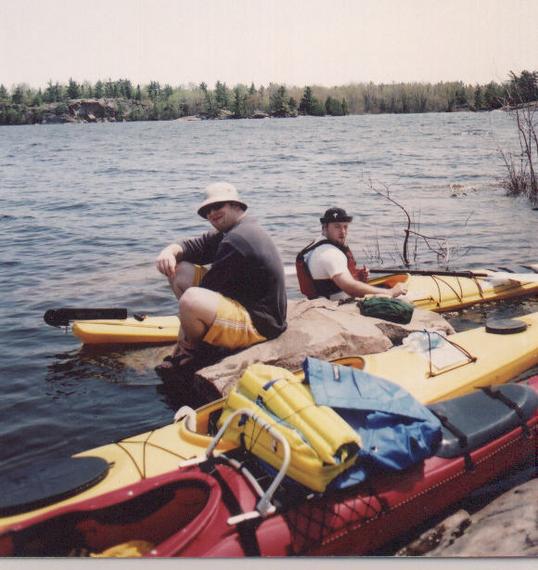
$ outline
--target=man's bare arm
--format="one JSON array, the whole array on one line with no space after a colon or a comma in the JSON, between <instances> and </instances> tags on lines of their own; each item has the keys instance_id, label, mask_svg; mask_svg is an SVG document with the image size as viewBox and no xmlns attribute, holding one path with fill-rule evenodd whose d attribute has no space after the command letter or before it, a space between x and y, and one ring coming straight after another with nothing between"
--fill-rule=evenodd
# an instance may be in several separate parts
<instances>
[{"instance_id":1,"label":"man's bare arm","mask_svg":"<svg viewBox=\"0 0 538 570\"><path fill-rule=\"evenodd\" d=\"M390 297L397 297L406 293L407 289L404 284L398 283L393 288L384 288L373 286L367 283L355 280L349 271L345 271L332 277L333 282L343 291L350 296L355 297L362 297L367 294L382 295L386 295Z\"/></svg>"},{"instance_id":2,"label":"man's bare arm","mask_svg":"<svg viewBox=\"0 0 538 570\"><path fill-rule=\"evenodd\" d=\"M155 264L158 271L168 277L173 277L175 273L175 269L178 262L180 261L183 254L183 248L177 243L170 244L162 250L156 259Z\"/></svg>"}]
</instances>

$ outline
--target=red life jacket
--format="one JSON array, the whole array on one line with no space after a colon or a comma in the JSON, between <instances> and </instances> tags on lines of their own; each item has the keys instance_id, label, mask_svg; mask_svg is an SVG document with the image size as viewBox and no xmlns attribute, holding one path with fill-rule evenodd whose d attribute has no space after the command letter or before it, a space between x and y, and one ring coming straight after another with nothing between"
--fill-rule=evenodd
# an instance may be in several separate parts
<instances>
[{"instance_id":1,"label":"red life jacket","mask_svg":"<svg viewBox=\"0 0 538 570\"><path fill-rule=\"evenodd\" d=\"M325 239L317 242L312 242L299 252L296 258L296 271L300 289L303 294L309 299L321 297L331 298L330 296L342 290L336 285L332 279L313 279L307 263L305 260L305 255L321 245L329 244L339 249L346 255L347 261L347 266L354 279L363 281L360 270L357 267L356 262L349 247L340 245L329 240Z\"/></svg>"}]
</instances>

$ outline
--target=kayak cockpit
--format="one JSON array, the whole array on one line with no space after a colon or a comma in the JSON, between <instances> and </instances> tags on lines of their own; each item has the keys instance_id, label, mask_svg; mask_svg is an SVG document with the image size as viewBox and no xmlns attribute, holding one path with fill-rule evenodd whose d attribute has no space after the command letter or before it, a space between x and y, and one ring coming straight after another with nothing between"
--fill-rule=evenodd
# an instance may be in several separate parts
<instances>
[{"instance_id":1,"label":"kayak cockpit","mask_svg":"<svg viewBox=\"0 0 538 570\"><path fill-rule=\"evenodd\" d=\"M204 481L204 474L186 476L158 487L140 492L137 488L136 493L128 488L108 494L105 501L90 500L80 503L78 507L68 507L54 517L43 517L43 521L21 529L1 536L0 551L3 556L32 557L50 556L65 557L76 556L81 557L140 556L149 554L154 546L162 543L171 536L179 536L183 530L191 538L197 534L196 527L202 527L217 507L221 497L220 489L208 480Z\"/></svg>"}]
</instances>

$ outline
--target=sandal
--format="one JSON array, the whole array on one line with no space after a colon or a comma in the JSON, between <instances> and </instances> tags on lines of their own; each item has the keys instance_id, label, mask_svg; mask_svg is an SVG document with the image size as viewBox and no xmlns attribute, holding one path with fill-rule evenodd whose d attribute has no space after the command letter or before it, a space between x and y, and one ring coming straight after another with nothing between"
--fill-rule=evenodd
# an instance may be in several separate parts
<instances>
[{"instance_id":1,"label":"sandal","mask_svg":"<svg viewBox=\"0 0 538 570\"><path fill-rule=\"evenodd\" d=\"M193 354L183 353L174 356L170 355L166 356L161 364L156 366L155 371L160 375L168 373L179 369L185 366L190 363L194 358Z\"/></svg>"}]
</instances>

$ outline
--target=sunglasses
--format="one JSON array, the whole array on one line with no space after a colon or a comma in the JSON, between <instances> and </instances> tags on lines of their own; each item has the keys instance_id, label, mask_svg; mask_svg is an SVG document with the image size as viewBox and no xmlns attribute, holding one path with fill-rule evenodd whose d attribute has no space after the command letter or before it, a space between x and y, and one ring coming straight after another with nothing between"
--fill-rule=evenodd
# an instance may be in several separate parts
<instances>
[{"instance_id":1,"label":"sunglasses","mask_svg":"<svg viewBox=\"0 0 538 570\"><path fill-rule=\"evenodd\" d=\"M203 217L207 218L208 215L213 211L219 210L223 207L229 202L225 201L222 201L224 202L217 202L209 205L204 208L202 212Z\"/></svg>"}]
</instances>

